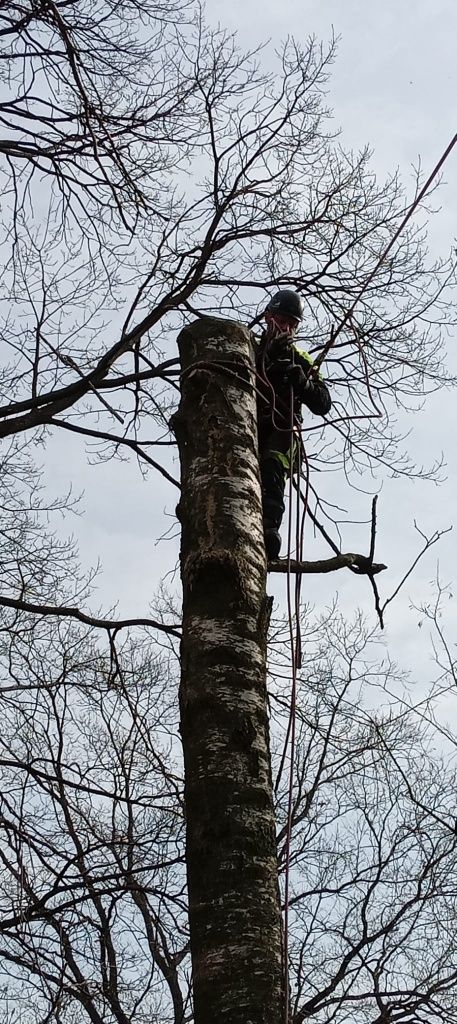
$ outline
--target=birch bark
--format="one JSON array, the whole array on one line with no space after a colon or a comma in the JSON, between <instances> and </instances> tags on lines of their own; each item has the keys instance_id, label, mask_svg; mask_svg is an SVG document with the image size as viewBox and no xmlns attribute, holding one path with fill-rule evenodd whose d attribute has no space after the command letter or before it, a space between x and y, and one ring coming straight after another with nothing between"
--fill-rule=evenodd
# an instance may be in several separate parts
<instances>
[{"instance_id":1,"label":"birch bark","mask_svg":"<svg viewBox=\"0 0 457 1024\"><path fill-rule=\"evenodd\" d=\"M182 399L173 423L180 451L182 496L178 510L182 526L181 569L183 592L182 672L180 694L181 727L185 766L185 796L187 827L187 865L195 1024L279 1024L283 1019L281 931L266 691L266 642L269 614L258 467L253 348L249 332L239 324L208 318L183 330L178 340L182 367Z\"/></svg>"}]
</instances>

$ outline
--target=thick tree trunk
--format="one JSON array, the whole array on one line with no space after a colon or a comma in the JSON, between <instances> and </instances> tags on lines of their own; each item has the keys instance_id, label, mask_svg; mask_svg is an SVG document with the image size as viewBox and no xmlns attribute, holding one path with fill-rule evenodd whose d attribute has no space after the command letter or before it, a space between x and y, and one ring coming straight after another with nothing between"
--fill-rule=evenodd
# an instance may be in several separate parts
<instances>
[{"instance_id":1,"label":"thick tree trunk","mask_svg":"<svg viewBox=\"0 0 457 1024\"><path fill-rule=\"evenodd\" d=\"M183 589L182 675L180 697L182 739L185 759L189 909L196 1024L279 1024L283 1019L281 928L270 761L266 685L266 638L269 610L266 594L266 564L261 529L261 503L256 442L256 419L252 345L248 331L235 323L207 318L182 331L179 340L182 369L182 399L173 423L179 443L183 495L178 509L182 525L181 569Z\"/></svg>"}]
</instances>

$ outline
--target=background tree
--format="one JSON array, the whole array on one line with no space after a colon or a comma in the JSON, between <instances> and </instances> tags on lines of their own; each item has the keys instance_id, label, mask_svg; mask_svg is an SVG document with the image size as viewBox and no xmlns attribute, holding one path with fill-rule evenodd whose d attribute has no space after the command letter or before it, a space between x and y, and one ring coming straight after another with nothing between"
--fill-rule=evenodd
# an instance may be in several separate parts
<instances>
[{"instance_id":1,"label":"background tree","mask_svg":"<svg viewBox=\"0 0 457 1024\"><path fill-rule=\"evenodd\" d=\"M177 675L173 656L159 651L143 637L121 649L115 681L110 672L110 659L91 632L78 624L63 627L52 619L4 613L2 627L2 789L0 861L2 1000L5 1019L31 1021L192 1021L184 871L182 783L178 751ZM453 734L438 733L434 720L444 686L454 687L453 674L440 675L416 709L407 683L387 661L375 662L377 639L360 618L347 626L334 609L321 617L305 616L306 675L300 676L291 861L290 951L294 1020L373 1022L455 1020L454 928L456 872ZM277 775L289 710L287 626L275 621L270 692L274 743L273 766ZM283 877L287 787L284 777L277 790L278 852ZM54 655L39 658L40 644Z\"/></svg>"},{"instance_id":2,"label":"background tree","mask_svg":"<svg viewBox=\"0 0 457 1024\"><path fill-rule=\"evenodd\" d=\"M170 366L150 367L174 336L178 326L203 312L250 321L256 309L262 311L268 291L280 284L298 287L306 301L306 345L317 353L360 289L396 226L405 198L397 177L378 185L369 165L369 153L345 154L335 137L322 99L335 45L324 50L311 40L304 49L289 41L274 74L261 73L261 54L240 54L230 35L208 30L193 4L136 4L78 3L9 6L1 13L4 79L1 110L6 136L1 146L4 205L3 339L9 355L3 368L4 407L0 410L2 437L51 424L54 430L80 427L114 435L113 445L139 445L144 418L164 426L163 410L157 410L157 380L170 379ZM444 380L439 343L453 271L452 263L428 264L422 231L416 222L404 235L371 284L327 362L336 409L325 441L315 427L308 437L310 462L355 470L381 463L402 473L411 468L395 434L395 412ZM430 312L425 328L421 315Z\"/></svg>"},{"instance_id":3,"label":"background tree","mask_svg":"<svg viewBox=\"0 0 457 1024\"><path fill-rule=\"evenodd\" d=\"M2 879L5 1015L14 1020L13 998L25 1021L191 1019L182 840L182 794L175 718L174 665L166 652L180 635L172 608L127 623L90 609L90 585L78 571L69 547L46 527L64 503L46 507L29 454L55 430L67 430L98 441L101 458L133 451L144 469L157 470L174 487L174 471L161 446L174 443L167 424L177 401L175 338L179 327L207 313L251 323L274 287L298 287L307 305L306 346L317 354L354 299L395 229L406 200L396 176L379 185L370 169L369 153L346 154L335 137L322 99L335 47L286 43L273 74L262 71L262 53L242 55L230 35L209 30L194 4L47 2L6 5L0 11L3 231L1 392L2 516L3 756ZM454 871L452 811L436 784L437 765L403 707L385 719L347 699L365 640L360 623L348 637L348 655L326 621L326 650L307 651L306 693L301 696L293 815L291 952L295 1019L372 1021L453 1018L452 946L447 933L454 909L447 883ZM360 474L364 469L415 474L396 426L397 408L413 407L445 380L440 347L454 281L452 261L429 264L421 220L405 233L372 282L325 364L335 403L329 424L306 427L307 465ZM284 864L284 790L278 785L279 854ZM285 695L272 688L279 741ZM320 521L321 498L311 475L311 514Z\"/></svg>"}]
</instances>

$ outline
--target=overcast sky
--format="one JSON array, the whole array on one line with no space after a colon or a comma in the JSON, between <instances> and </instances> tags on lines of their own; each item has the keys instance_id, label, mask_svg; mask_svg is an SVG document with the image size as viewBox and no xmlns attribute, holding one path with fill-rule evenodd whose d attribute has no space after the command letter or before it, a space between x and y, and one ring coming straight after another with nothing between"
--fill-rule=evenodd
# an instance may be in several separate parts
<instances>
[{"instance_id":1,"label":"overcast sky","mask_svg":"<svg viewBox=\"0 0 457 1024\"><path fill-rule=\"evenodd\" d=\"M425 171L431 169L457 129L457 65L455 47L457 36L457 5L455 0L383 0L382 4L361 0L265 0L260 4L255 0L208 0L208 19L237 31L241 45L251 47L271 39L262 59L267 67L274 48L289 32L302 42L311 34L326 41L333 30L340 38L337 57L329 85L328 99L344 146L358 149L368 143L373 149L372 167L381 177L399 167L405 184L413 192L411 168L421 158ZM100 553L105 570L98 595L106 603L118 600L119 610L127 614L142 614L160 576L176 559L176 543L164 541L156 546L157 523L165 508L172 515L177 496L151 475L143 484L135 464L121 468L115 463L83 472L84 461L78 442L67 436L54 439L49 455L54 489L67 484L71 469L77 473L77 485L85 488L86 520L74 523L85 563L94 562ZM419 461L429 462L443 450L447 464L447 482L437 489L433 484L392 481L384 485L380 494L378 556L390 566L381 583L384 596L390 592L419 547L412 521L428 531L449 526L456 519L457 475L455 393L431 398L424 413L406 425L413 430L412 442ZM439 556L444 580L456 579L455 538L450 535L426 557L390 613L387 632L395 655L414 666L429 656L425 633L417 628L418 615L410 610L410 601L419 601L427 595ZM306 581L305 592L319 604L328 604L338 590L342 606L349 613L362 605L374 621L372 600L368 585L346 572ZM431 242L436 255L446 255L457 232L457 148L446 165L440 196L441 211L432 219ZM344 479L338 490L336 476L332 476L333 500L362 514L369 512L370 496L349 494ZM367 527L348 530L346 548L360 550L368 539ZM450 341L450 365L457 371L454 337ZM281 577L270 586L279 597L285 585ZM372 484L373 494L380 486Z\"/></svg>"}]
</instances>

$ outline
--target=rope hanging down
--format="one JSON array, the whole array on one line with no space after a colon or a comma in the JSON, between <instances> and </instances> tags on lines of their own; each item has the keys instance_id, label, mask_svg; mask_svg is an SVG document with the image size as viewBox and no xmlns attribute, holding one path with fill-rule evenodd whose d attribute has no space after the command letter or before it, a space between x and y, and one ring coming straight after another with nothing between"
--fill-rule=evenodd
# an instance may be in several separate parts
<instances>
[{"instance_id":1,"label":"rope hanging down","mask_svg":"<svg viewBox=\"0 0 457 1024\"><path fill-rule=\"evenodd\" d=\"M289 746L289 768L285 846L284 911L284 997L285 1001L284 1024L289 1023L289 972L288 968L289 946L289 895L290 873L290 852L293 818L293 784L296 738L296 714L297 674L302 665L301 629L300 625L301 573L295 574L294 599L294 609L292 610L291 575L290 567L292 542L293 473L296 459L298 479L300 479L302 469L301 460L304 455L306 487L303 512L300 516L300 494L296 494L295 536L296 556L300 562L303 558L304 531L308 499L309 477L309 467L305 452L300 439L294 452L294 413L293 390L290 391L291 449L289 479L288 538L287 549L287 598L292 668L292 686L290 711L282 758L277 781L278 786ZM292 623L295 618L295 631Z\"/></svg>"},{"instance_id":2,"label":"rope hanging down","mask_svg":"<svg viewBox=\"0 0 457 1024\"><path fill-rule=\"evenodd\" d=\"M291 707L281 762L275 788L277 792L288 749L290 756L289 769L285 847L284 918L284 997L285 1001L284 1024L289 1024L290 1017L288 956L289 952L289 908L290 852L293 818L293 777L295 753L297 673L301 663L300 604L301 574L297 573L295 579L295 607L292 611L291 580L292 514L292 488L294 465L294 432L293 393L291 388L290 405L290 433L291 441L287 560L287 597L292 669ZM317 370L335 343L338 336L352 316L355 308L438 174L457 142L456 133L432 171L424 185L409 208L385 249L375 264L337 328L332 330L330 338L315 362ZM298 486L296 509L296 552L298 561L302 561L305 518L308 504L309 470L305 452L300 442L298 448L298 479L301 474L301 455L303 451L306 470L306 493L303 512L300 523L300 489ZM275 395L272 387L273 399L272 420L275 415ZM263 363L261 377L266 377ZM295 633L293 624L295 616Z\"/></svg>"}]
</instances>

